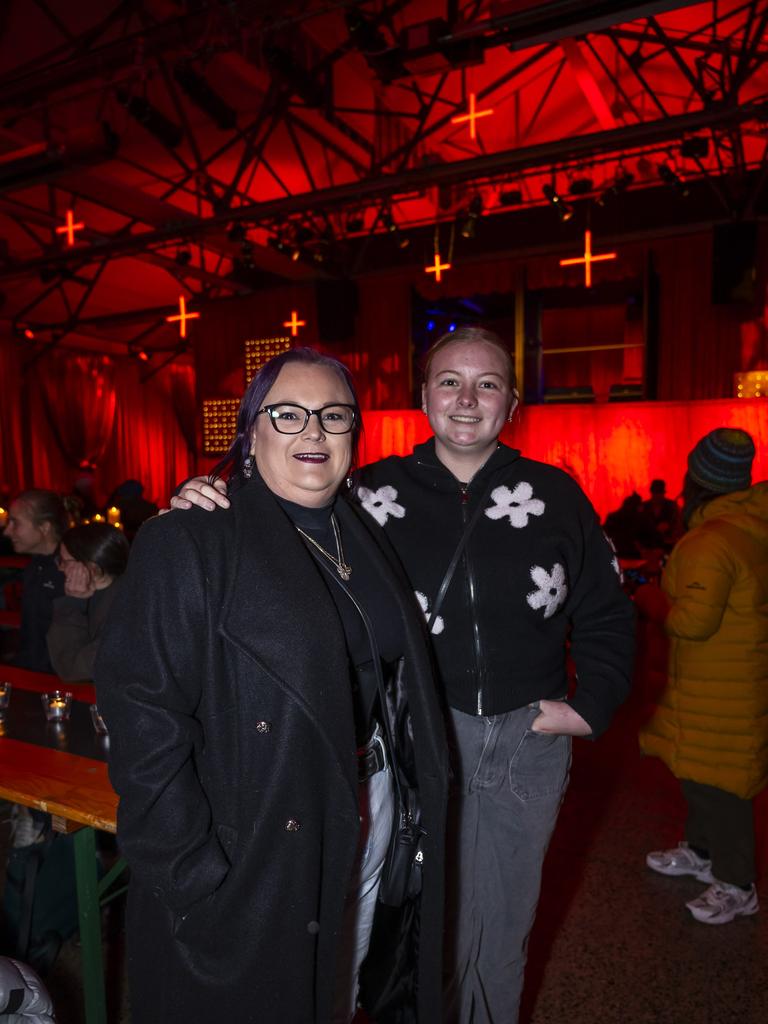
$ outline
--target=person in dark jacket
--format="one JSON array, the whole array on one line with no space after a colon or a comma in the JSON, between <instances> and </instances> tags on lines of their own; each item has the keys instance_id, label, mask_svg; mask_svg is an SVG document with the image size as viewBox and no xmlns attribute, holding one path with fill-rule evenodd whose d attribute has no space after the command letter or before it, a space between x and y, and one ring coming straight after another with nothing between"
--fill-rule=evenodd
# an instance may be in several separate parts
<instances>
[{"instance_id":1,"label":"person in dark jacket","mask_svg":"<svg viewBox=\"0 0 768 1024\"><path fill-rule=\"evenodd\" d=\"M357 1006L357 975L384 905L377 899L394 817L394 791L403 783L418 791L422 841L422 887L402 915L419 932L413 960L414 992L397 1017L428 1024L441 1019L442 886L447 754L423 622L399 567L374 542L367 522L337 491L353 460L360 418L349 372L334 360L306 349L284 353L265 364L246 391L229 455L231 512L169 514L143 524L97 657L96 685L111 739L110 776L119 795L118 840L131 868L128 916L128 962L133 1024L210 1024L325 1024L350 1021Z\"/></svg>"},{"instance_id":2,"label":"person in dark jacket","mask_svg":"<svg viewBox=\"0 0 768 1024\"><path fill-rule=\"evenodd\" d=\"M543 860L568 781L572 736L599 736L629 689L635 642L632 605L621 589L618 564L587 498L572 478L559 469L527 459L497 439L518 403L514 367L508 351L497 335L479 328L464 328L441 337L428 354L422 404L436 436L406 457L390 457L363 469L358 493L364 509L380 525L400 557L430 626L441 685L446 699L455 778L448 834L447 974L445 1020L457 1024L512 1024L517 1019L527 941L537 906ZM220 492L197 477L173 500L176 506L225 504ZM473 515L478 514L440 608L434 606L448 566ZM567 642L579 682L568 697Z\"/></svg>"},{"instance_id":3,"label":"person in dark jacket","mask_svg":"<svg viewBox=\"0 0 768 1024\"><path fill-rule=\"evenodd\" d=\"M128 541L120 530L106 523L89 523L73 527L62 537L56 562L64 577L64 595L54 601L53 618L47 634L48 651L54 670L61 679L70 682L91 679L101 633L119 588L118 581L126 567L129 549Z\"/></svg>"},{"instance_id":4,"label":"person in dark jacket","mask_svg":"<svg viewBox=\"0 0 768 1024\"><path fill-rule=\"evenodd\" d=\"M16 553L31 555L30 562L23 570L20 647L12 662L19 667L41 672L53 672L45 637L52 620L54 601L64 593L63 578L55 562L55 557L61 537L68 524L64 502L55 492L41 489L31 489L20 493L11 504L5 534L10 540Z\"/></svg>"}]
</instances>

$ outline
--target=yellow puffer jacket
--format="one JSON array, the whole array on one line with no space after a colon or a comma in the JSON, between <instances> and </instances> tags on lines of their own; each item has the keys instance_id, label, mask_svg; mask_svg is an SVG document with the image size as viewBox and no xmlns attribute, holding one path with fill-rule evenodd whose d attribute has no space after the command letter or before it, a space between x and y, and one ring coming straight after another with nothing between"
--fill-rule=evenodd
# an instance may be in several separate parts
<instances>
[{"instance_id":1,"label":"yellow puffer jacket","mask_svg":"<svg viewBox=\"0 0 768 1024\"><path fill-rule=\"evenodd\" d=\"M662 585L672 604L663 626L671 639L667 688L640 739L643 752L662 758L676 776L714 786L749 799L768 783L768 481L745 490L716 498L693 514L690 531L676 544L665 570Z\"/></svg>"}]
</instances>

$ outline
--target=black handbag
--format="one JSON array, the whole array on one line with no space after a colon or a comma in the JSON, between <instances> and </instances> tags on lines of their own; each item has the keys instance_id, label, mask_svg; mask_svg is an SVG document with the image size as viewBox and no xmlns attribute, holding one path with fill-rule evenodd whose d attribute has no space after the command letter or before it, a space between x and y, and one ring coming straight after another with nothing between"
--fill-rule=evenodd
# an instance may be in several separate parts
<instances>
[{"instance_id":1,"label":"black handbag","mask_svg":"<svg viewBox=\"0 0 768 1024\"><path fill-rule=\"evenodd\" d=\"M400 907L408 900L418 895L421 891L423 854L421 843L425 833L415 819L411 808L415 800L415 793L411 790L406 790L406 799L401 797L401 787L395 773L396 784L395 788L396 804L394 821L384 865L382 870L378 894L379 901L387 906Z\"/></svg>"}]
</instances>

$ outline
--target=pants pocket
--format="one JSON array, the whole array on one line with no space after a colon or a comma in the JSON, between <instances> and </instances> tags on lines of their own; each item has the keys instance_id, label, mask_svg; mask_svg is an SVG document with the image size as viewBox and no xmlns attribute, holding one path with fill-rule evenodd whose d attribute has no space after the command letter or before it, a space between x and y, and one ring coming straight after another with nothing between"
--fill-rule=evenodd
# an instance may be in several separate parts
<instances>
[{"instance_id":1,"label":"pants pocket","mask_svg":"<svg viewBox=\"0 0 768 1024\"><path fill-rule=\"evenodd\" d=\"M510 790L523 802L561 794L564 790L570 765L571 747L571 736L537 732L527 729L517 749L509 762L508 777Z\"/></svg>"}]
</instances>

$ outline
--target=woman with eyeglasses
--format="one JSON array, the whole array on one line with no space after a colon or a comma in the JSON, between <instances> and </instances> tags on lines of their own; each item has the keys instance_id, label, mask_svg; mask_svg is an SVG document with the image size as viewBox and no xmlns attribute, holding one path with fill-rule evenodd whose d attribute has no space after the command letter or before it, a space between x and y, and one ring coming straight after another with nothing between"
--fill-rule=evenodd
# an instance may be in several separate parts
<instances>
[{"instance_id":1,"label":"woman with eyeglasses","mask_svg":"<svg viewBox=\"0 0 768 1024\"><path fill-rule=\"evenodd\" d=\"M590 503L575 481L560 469L528 459L498 439L519 402L513 360L501 337L480 327L463 327L438 339L427 354L421 403L435 435L406 457L392 456L363 468L357 495L364 510L377 522L398 555L428 620L439 681L444 698L453 772L448 824L444 1016L432 1018L451 1024L516 1024L529 936L536 912L544 857L568 783L572 737L599 736L628 692L633 658L634 625L631 604L622 591L617 562ZM196 477L172 501L178 508L227 504L215 484ZM578 679L575 689L569 688L568 658Z\"/></svg>"},{"instance_id":2,"label":"woman with eyeglasses","mask_svg":"<svg viewBox=\"0 0 768 1024\"><path fill-rule=\"evenodd\" d=\"M125 570L129 551L128 541L119 529L106 523L87 523L72 528L63 535L55 563L64 576L64 595L54 601L52 621L47 633L48 652L55 672L66 682L92 679L95 659L104 625L119 588L119 579Z\"/></svg>"},{"instance_id":3,"label":"woman with eyeglasses","mask_svg":"<svg viewBox=\"0 0 768 1024\"><path fill-rule=\"evenodd\" d=\"M399 914L378 899L400 793L417 791L422 863L420 893L402 914L419 935L391 988L409 1019L429 1024L440 1019L443 831L447 767L442 726L420 612L399 570L372 538L367 523L338 491L355 461L360 424L352 378L342 364L309 349L296 349L270 360L253 379L241 403L235 440L216 473L228 473L231 511L172 513L144 524L135 541L124 584L110 619L96 666L99 701L111 738L110 775L120 797L118 840L131 868L128 920L128 962L133 1024L227 1021L231 1024L325 1024L350 1021L356 1012L359 971L381 915Z\"/></svg>"}]
</instances>

